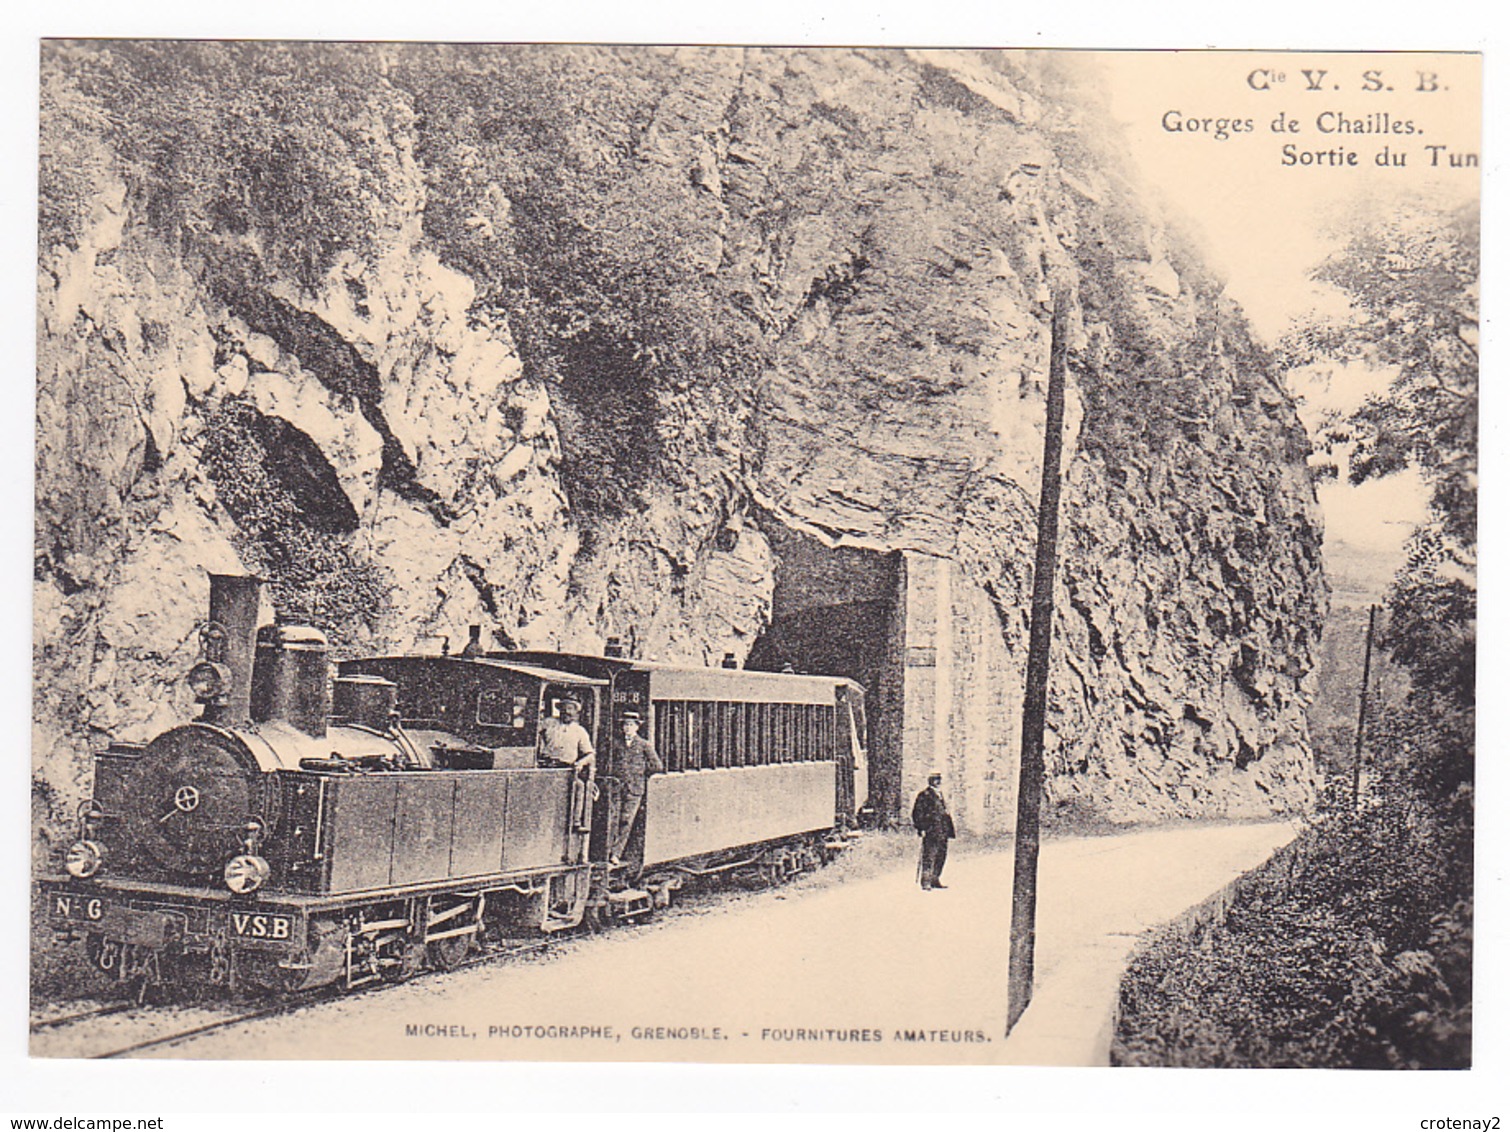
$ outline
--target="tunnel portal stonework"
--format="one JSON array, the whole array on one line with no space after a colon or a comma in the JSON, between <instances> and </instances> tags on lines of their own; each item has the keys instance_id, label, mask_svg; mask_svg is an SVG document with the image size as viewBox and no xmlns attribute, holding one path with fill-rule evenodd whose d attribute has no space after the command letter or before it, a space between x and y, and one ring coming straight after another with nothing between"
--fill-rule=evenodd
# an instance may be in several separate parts
<instances>
[{"instance_id":1,"label":"tunnel portal stonework","mask_svg":"<svg viewBox=\"0 0 1510 1132\"><path fill-rule=\"evenodd\" d=\"M947 558L910 551L884 553L853 547L830 548L818 540L783 528L769 535L777 562L771 626L748 656L750 667L778 671L788 664L797 670L847 676L865 687L868 702L871 803L882 823L905 822L910 801L934 770L941 772L960 829L976 834L1004 834L1014 829L1022 659L1008 652L989 596Z\"/></svg>"},{"instance_id":2,"label":"tunnel portal stonework","mask_svg":"<svg viewBox=\"0 0 1510 1132\"><path fill-rule=\"evenodd\" d=\"M963 831L987 834L1010 833L1015 827L1017 769L1023 660L1007 651L991 601L949 558L904 552L899 573L899 598L894 651L900 727L899 785L904 819L907 805L933 771L940 773L958 825Z\"/></svg>"}]
</instances>

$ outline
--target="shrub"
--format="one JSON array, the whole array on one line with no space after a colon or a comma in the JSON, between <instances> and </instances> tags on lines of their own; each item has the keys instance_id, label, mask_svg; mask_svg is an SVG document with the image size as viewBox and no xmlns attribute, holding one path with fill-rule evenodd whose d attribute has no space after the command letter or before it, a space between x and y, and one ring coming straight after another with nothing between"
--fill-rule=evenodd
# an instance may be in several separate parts
<instances>
[{"instance_id":1,"label":"shrub","mask_svg":"<svg viewBox=\"0 0 1510 1132\"><path fill-rule=\"evenodd\" d=\"M1471 847L1472 790L1465 786L1444 801L1416 789L1407 777L1386 767L1362 810L1325 813L1291 851L1251 875L1224 920L1193 940L1174 930L1156 938L1132 966L1122 987L1121 1016L1113 1050L1114 1064L1219 1067L1449 1068L1467 1066L1470 1057L1472 900Z\"/></svg>"}]
</instances>

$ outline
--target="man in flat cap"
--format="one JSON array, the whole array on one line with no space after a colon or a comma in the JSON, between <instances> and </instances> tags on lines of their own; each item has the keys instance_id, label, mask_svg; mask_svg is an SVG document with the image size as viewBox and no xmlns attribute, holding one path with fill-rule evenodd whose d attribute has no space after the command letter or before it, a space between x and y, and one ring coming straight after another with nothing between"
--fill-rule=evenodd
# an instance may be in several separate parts
<instances>
[{"instance_id":1,"label":"man in flat cap","mask_svg":"<svg viewBox=\"0 0 1510 1132\"><path fill-rule=\"evenodd\" d=\"M917 878L924 891L947 888L940 881L940 875L946 859L949 839L955 838L955 828L941 789L942 774L933 773L928 776L928 786L917 795L912 812L912 821L922 839Z\"/></svg>"},{"instance_id":2,"label":"man in flat cap","mask_svg":"<svg viewBox=\"0 0 1510 1132\"><path fill-rule=\"evenodd\" d=\"M595 750L587 731L580 722L581 703L573 697L564 697L558 703L559 717L547 716L541 727L539 761L546 766L573 767L584 769L591 766L595 758Z\"/></svg>"},{"instance_id":3,"label":"man in flat cap","mask_svg":"<svg viewBox=\"0 0 1510 1132\"><path fill-rule=\"evenodd\" d=\"M596 787L592 782L596 753L587 729L580 723L581 703L569 694L556 702L559 717L547 715L541 726L537 764L543 767L565 767L573 770L570 804L571 823L578 834L586 833L590 823L590 800L596 796ZM569 840L567 862L575 861L581 846Z\"/></svg>"},{"instance_id":4,"label":"man in flat cap","mask_svg":"<svg viewBox=\"0 0 1510 1132\"><path fill-rule=\"evenodd\" d=\"M652 744L639 735L643 721L639 711L629 710L620 714L621 736L616 746L615 767L621 790L620 816L611 851L611 865L620 865L642 805L649 775L664 772L664 767Z\"/></svg>"}]
</instances>

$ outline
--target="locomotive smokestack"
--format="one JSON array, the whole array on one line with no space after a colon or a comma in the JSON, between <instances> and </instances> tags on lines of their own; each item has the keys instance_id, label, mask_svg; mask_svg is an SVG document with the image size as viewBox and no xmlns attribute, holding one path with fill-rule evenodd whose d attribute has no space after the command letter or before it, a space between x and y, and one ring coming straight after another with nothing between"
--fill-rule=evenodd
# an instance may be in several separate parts
<instances>
[{"instance_id":1,"label":"locomotive smokestack","mask_svg":"<svg viewBox=\"0 0 1510 1132\"><path fill-rule=\"evenodd\" d=\"M205 659L226 668L229 678L224 692L205 704L204 719L208 722L235 725L249 720L255 646L263 586L262 579L252 576L210 574L209 622L204 631Z\"/></svg>"}]
</instances>

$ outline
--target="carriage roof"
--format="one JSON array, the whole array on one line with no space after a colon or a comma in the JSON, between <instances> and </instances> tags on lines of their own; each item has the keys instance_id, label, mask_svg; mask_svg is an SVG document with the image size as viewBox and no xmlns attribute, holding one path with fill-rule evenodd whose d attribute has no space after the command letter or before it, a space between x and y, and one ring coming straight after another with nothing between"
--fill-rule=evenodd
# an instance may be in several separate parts
<instances>
[{"instance_id":1,"label":"carriage roof","mask_svg":"<svg viewBox=\"0 0 1510 1132\"><path fill-rule=\"evenodd\" d=\"M863 694L862 686L847 677L807 674L778 673L707 666L680 665L629 658L531 651L489 654L489 659L496 658L510 664L529 663L546 663L586 675L608 677L627 671L651 673L655 698L725 701L758 701L832 703L835 689L842 686L858 696Z\"/></svg>"}]
</instances>

